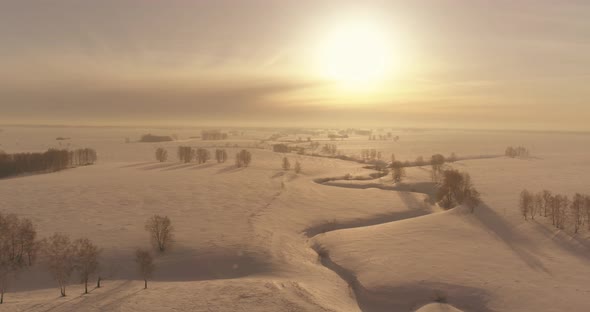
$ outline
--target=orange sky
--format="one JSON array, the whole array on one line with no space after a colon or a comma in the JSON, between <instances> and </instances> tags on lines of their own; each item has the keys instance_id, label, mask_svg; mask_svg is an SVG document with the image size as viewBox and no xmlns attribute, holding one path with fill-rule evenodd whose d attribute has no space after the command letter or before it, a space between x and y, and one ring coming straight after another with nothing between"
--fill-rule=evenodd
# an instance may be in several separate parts
<instances>
[{"instance_id":1,"label":"orange sky","mask_svg":"<svg viewBox=\"0 0 590 312\"><path fill-rule=\"evenodd\" d=\"M590 87L590 3L583 1L407 1L139 1L48 1L8 0L0 3L0 124L123 124L194 125L218 123L230 125L290 125L393 126L581 130L590 130ZM318 69L317 47L327 40L329 31L356 21L369 21L379 26L383 41L392 47L386 54L397 63L371 88L360 89L323 76Z\"/></svg>"}]
</instances>

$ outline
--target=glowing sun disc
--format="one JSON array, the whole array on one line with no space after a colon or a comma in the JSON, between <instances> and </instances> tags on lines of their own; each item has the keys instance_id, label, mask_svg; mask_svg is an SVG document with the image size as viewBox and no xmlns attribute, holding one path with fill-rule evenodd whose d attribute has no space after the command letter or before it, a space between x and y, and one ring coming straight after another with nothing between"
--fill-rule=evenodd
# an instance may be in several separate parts
<instances>
[{"instance_id":1,"label":"glowing sun disc","mask_svg":"<svg viewBox=\"0 0 590 312\"><path fill-rule=\"evenodd\" d=\"M328 79L334 80L350 84L369 84L377 82L383 79L390 71L392 52L386 35L378 26L367 22L358 22L338 26L324 38L320 44L318 55L318 67L322 76Z\"/></svg>"}]
</instances>

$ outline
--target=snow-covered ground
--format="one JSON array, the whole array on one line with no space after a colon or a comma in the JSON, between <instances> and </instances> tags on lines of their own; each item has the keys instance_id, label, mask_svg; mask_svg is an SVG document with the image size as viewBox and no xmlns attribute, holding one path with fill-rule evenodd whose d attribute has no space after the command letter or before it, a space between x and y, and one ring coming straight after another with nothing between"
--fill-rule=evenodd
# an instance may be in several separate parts
<instances>
[{"instance_id":1,"label":"snow-covered ground","mask_svg":"<svg viewBox=\"0 0 590 312\"><path fill-rule=\"evenodd\" d=\"M357 154L364 148L376 148L387 158L392 152L402 161L433 154L484 155L502 154L507 145L529 146L534 157L527 160L499 158L459 161L452 166L470 173L485 202L473 215L460 208L444 212L430 205L427 194L432 192L429 168L409 168L403 185L393 187L390 176L370 181L332 181L323 185L315 182L319 178L372 173L357 163L318 157L289 155L292 165L297 158L304 166L301 175L280 170L282 154L259 148L261 140L270 137L275 130L244 130L244 135L232 136L226 141L203 141L189 138L200 134L198 129L55 128L3 127L0 137L0 148L6 152L41 151L51 147L94 147L99 153L99 164L62 171L0 180L0 212L13 212L33 220L41 237L60 231L75 238L86 236L101 246L103 287L83 296L76 278L63 299L41 263L21 275L6 295L1 311L415 311L590 311L590 258L587 229L575 237L555 230L543 218L524 222L517 209L518 192L524 187L537 191L545 188L570 195L576 192L590 193L590 134L572 134L447 131L397 131L400 141L370 141L361 136L334 142L344 153ZM171 252L157 258L157 270L149 289L143 290L133 260L135 248L150 246L143 222L153 214L169 215L175 228L176 240ZM179 164L174 152L177 145L207 146L228 144L228 163ZM179 141L160 143L124 143L148 132L160 135L178 134ZM232 155L245 146L252 152L254 160L249 168L234 168ZM170 161L159 164L152 159L156 147L167 147ZM58 136L72 138L56 142Z\"/></svg>"}]
</instances>

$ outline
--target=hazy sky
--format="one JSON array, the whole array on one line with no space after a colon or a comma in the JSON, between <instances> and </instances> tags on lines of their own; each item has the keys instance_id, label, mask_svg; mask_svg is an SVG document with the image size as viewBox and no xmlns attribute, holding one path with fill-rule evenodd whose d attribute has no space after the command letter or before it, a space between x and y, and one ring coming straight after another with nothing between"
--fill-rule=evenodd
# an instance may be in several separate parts
<instances>
[{"instance_id":1,"label":"hazy sky","mask_svg":"<svg viewBox=\"0 0 590 312\"><path fill-rule=\"evenodd\" d=\"M209 1L151 0L120 1L0 0L0 124L125 124L198 125L218 122L229 125L273 125L410 126L590 130L590 6L590 1L473 1L393 1L213 0ZM322 75L318 48L331 39L330 34L358 22L373 25L387 46L388 72L368 87L360 88Z\"/></svg>"}]
</instances>

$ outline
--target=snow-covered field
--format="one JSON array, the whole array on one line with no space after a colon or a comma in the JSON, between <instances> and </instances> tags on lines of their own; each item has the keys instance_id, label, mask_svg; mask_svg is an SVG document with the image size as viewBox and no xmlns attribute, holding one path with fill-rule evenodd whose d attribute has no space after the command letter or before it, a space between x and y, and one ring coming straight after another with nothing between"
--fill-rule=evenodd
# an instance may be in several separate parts
<instances>
[{"instance_id":1,"label":"snow-covered field","mask_svg":"<svg viewBox=\"0 0 590 312\"><path fill-rule=\"evenodd\" d=\"M0 311L419 311L590 311L590 258L588 229L575 236L555 230L546 220L524 221L517 210L518 194L524 187L536 191L547 189L572 196L575 192L590 193L590 134L471 131L394 131L400 141L370 141L360 136L330 143L325 136L311 139L334 144L345 154L359 154L361 149L374 148L382 152L386 160L392 152L401 160L413 160L418 156L456 153L460 156L500 155L508 145L524 145L530 149L533 157L526 159L495 158L459 161L452 166L470 173L477 188L482 192L484 203L472 214L460 207L446 212L430 205L427 194L432 192L429 167L409 168L403 185L394 187L390 177L367 181L332 181L324 185L314 182L319 178L368 174L372 171L355 162L291 154L291 163L299 159L304 169L300 175L280 169L282 155L257 146L276 131L243 129L244 135L232 136L226 141L204 141L189 138L200 134L199 129L59 128L1 127L0 148L6 152L41 151L51 147L91 147L98 151L98 164L59 172L0 179L0 211L33 219L42 238L56 232L93 239L103 250L101 259L103 287L85 296L74 278L64 299L40 262L12 284ZM152 214L168 215L174 224L176 240L172 250L157 258L157 270L148 290L144 290L134 263L134 249L150 245L143 223ZM175 159L177 145L211 146L227 144L230 157L228 163L180 164ZM161 135L177 134L178 141L162 143L124 143L148 132ZM235 169L232 156L245 146L253 153L251 167ZM158 163L153 160L156 147L168 148L169 162ZM72 139L57 142L59 136Z\"/></svg>"}]
</instances>

